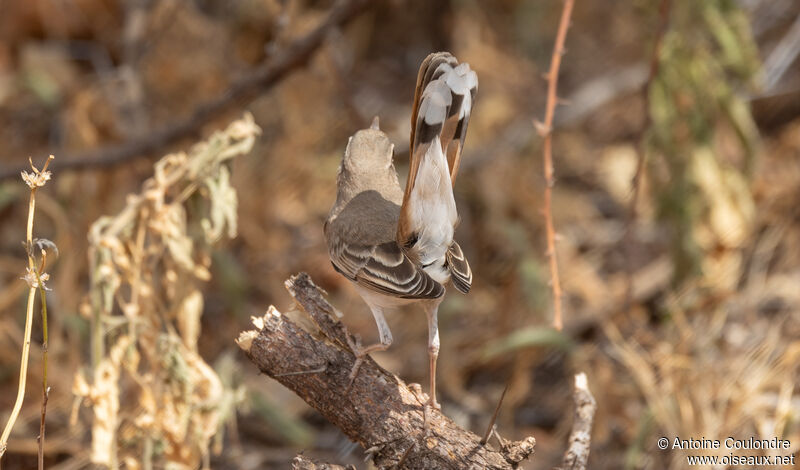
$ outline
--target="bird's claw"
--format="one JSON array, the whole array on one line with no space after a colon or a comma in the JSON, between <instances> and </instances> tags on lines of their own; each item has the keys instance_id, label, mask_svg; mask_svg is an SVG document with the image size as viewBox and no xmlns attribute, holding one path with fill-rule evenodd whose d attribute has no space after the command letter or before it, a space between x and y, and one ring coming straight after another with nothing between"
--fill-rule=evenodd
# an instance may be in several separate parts
<instances>
[{"instance_id":1,"label":"bird's claw","mask_svg":"<svg viewBox=\"0 0 800 470\"><path fill-rule=\"evenodd\" d=\"M347 335L346 339L349 346L356 358L356 360L348 376L349 378L349 382L346 390L349 391L352 386L360 368L363 363L367 353L362 346L360 338L358 335L351 336Z\"/></svg>"},{"instance_id":2,"label":"bird's claw","mask_svg":"<svg viewBox=\"0 0 800 470\"><path fill-rule=\"evenodd\" d=\"M434 399L429 398L425 404L423 408L423 434L427 436L430 430L429 424L430 420L431 408L441 412L441 405Z\"/></svg>"}]
</instances>

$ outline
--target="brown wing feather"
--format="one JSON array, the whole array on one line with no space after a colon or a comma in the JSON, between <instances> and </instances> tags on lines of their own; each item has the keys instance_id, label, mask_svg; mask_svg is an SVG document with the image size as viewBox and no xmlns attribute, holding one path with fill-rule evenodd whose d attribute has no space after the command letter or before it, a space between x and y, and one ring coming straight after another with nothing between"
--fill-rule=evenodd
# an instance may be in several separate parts
<instances>
[{"instance_id":1,"label":"brown wing feather","mask_svg":"<svg viewBox=\"0 0 800 470\"><path fill-rule=\"evenodd\" d=\"M329 227L326 223L325 229L332 264L337 272L365 287L384 294L407 299L429 299L441 297L444 293L444 287L419 268L408 258L394 241L372 246L342 243L338 238L328 236Z\"/></svg>"},{"instance_id":2,"label":"brown wing feather","mask_svg":"<svg viewBox=\"0 0 800 470\"><path fill-rule=\"evenodd\" d=\"M453 284L459 291L466 294L470 291L472 280L472 271L466 258L458 243L454 241L447 251L447 261Z\"/></svg>"},{"instance_id":3,"label":"brown wing feather","mask_svg":"<svg viewBox=\"0 0 800 470\"><path fill-rule=\"evenodd\" d=\"M397 297L411 299L425 299L441 297L444 293L444 288L413 262L393 238L393 225L396 221L399 207L372 189L359 193L325 222L323 230L332 264L337 271L349 279L374 291Z\"/></svg>"}]
</instances>

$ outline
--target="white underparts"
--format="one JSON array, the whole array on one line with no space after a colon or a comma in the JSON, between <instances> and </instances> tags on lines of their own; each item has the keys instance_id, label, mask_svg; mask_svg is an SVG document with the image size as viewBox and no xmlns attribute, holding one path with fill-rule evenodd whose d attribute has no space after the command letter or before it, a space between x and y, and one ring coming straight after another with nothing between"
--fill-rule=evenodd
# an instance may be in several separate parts
<instances>
[{"instance_id":1,"label":"white underparts","mask_svg":"<svg viewBox=\"0 0 800 470\"><path fill-rule=\"evenodd\" d=\"M447 160L442 152L440 140L438 136L433 139L426 153L422 158L409 200L411 229L417 236L417 241L411 249L412 255L432 278L444 285L450 278L450 271L444 266L447 251L453 240L454 229L457 219L457 214Z\"/></svg>"}]
</instances>

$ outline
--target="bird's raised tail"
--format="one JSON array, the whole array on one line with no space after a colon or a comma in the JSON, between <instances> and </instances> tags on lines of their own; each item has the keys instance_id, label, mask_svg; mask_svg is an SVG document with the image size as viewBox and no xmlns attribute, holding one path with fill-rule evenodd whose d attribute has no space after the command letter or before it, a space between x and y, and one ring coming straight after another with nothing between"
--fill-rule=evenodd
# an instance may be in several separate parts
<instances>
[{"instance_id":1,"label":"bird's raised tail","mask_svg":"<svg viewBox=\"0 0 800 470\"><path fill-rule=\"evenodd\" d=\"M452 278L456 287L463 292L468 291L471 283L471 272L461 250L453 240L453 232L458 220L452 188L458 169L472 106L478 83L477 76L466 63L459 64L450 53L440 52L429 55L423 62L418 75L413 108L409 175L406 186L397 231L397 240L412 260L421 265L432 278L442 283Z\"/></svg>"}]
</instances>

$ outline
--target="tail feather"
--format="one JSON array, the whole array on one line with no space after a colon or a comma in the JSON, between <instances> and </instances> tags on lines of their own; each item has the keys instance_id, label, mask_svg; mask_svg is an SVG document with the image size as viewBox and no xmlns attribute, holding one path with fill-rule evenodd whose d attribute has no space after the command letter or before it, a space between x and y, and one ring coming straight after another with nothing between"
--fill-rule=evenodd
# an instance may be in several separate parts
<instances>
[{"instance_id":1,"label":"tail feather","mask_svg":"<svg viewBox=\"0 0 800 470\"><path fill-rule=\"evenodd\" d=\"M459 64L450 53L442 52L429 55L423 62L418 75L412 118L410 166L397 233L398 242L416 262L424 266L435 280L450 278L447 255L453 240L453 231L458 218L452 191L458 169L472 106L478 83L476 75L466 63Z\"/></svg>"},{"instance_id":2,"label":"tail feather","mask_svg":"<svg viewBox=\"0 0 800 470\"><path fill-rule=\"evenodd\" d=\"M458 63L455 57L446 52L432 53L423 61L418 76L412 113L410 144L411 154L411 170L407 187L413 186L419 166L420 157L426 152L434 137L438 136L443 152L447 157L451 183L454 184L466 135L471 111L478 85L477 75L472 71L467 63Z\"/></svg>"}]
</instances>

